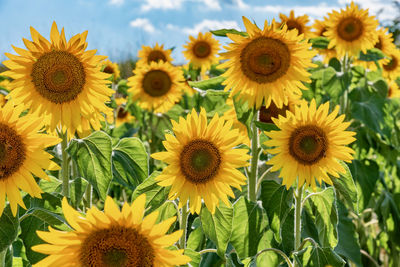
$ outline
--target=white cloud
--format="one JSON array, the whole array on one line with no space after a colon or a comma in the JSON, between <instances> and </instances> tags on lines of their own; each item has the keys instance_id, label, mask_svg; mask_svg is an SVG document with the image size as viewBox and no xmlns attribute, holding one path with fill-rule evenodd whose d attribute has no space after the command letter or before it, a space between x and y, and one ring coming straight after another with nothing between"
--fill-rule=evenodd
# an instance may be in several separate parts
<instances>
[{"instance_id":1,"label":"white cloud","mask_svg":"<svg viewBox=\"0 0 400 267\"><path fill-rule=\"evenodd\" d=\"M234 4L240 9L248 9L250 6L247 4L243 2L245 1L241 0L234 0Z\"/></svg>"},{"instance_id":2,"label":"white cloud","mask_svg":"<svg viewBox=\"0 0 400 267\"><path fill-rule=\"evenodd\" d=\"M378 15L379 20L391 20L395 18L397 14L397 10L394 6L392 1L378 0L358 0L360 1L355 1L356 4L365 9L368 8L369 10L370 15ZM345 4L349 4L352 2L348 0L339 0L338 2L344 6Z\"/></svg>"},{"instance_id":3,"label":"white cloud","mask_svg":"<svg viewBox=\"0 0 400 267\"><path fill-rule=\"evenodd\" d=\"M118 6L122 5L124 2L124 0L110 0L109 3L109 4L113 5Z\"/></svg>"},{"instance_id":4,"label":"white cloud","mask_svg":"<svg viewBox=\"0 0 400 267\"><path fill-rule=\"evenodd\" d=\"M240 28L237 22L235 21L221 20L223 21L205 19L191 28L187 27L180 28L177 26L170 24L167 25L167 28L171 30L179 30L189 35L195 35L201 32L226 28L229 29L235 29L240 30Z\"/></svg>"},{"instance_id":5,"label":"white cloud","mask_svg":"<svg viewBox=\"0 0 400 267\"><path fill-rule=\"evenodd\" d=\"M333 9L337 9L337 6L332 6L325 4L327 3L322 2L317 5L309 6L289 6L273 5L269 5L258 7L255 9L262 12L281 13L288 15L289 15L290 11L294 9L296 17L297 16L306 14L312 17L322 18L324 16Z\"/></svg>"},{"instance_id":6,"label":"white cloud","mask_svg":"<svg viewBox=\"0 0 400 267\"><path fill-rule=\"evenodd\" d=\"M130 26L132 27L141 28L145 31L150 33L154 33L156 31L155 28L150 21L146 18L138 18L130 22Z\"/></svg>"},{"instance_id":7,"label":"white cloud","mask_svg":"<svg viewBox=\"0 0 400 267\"><path fill-rule=\"evenodd\" d=\"M144 11L148 11L152 9L178 9L181 7L183 0L146 0L145 4L141 5L141 10Z\"/></svg>"},{"instance_id":8,"label":"white cloud","mask_svg":"<svg viewBox=\"0 0 400 267\"><path fill-rule=\"evenodd\" d=\"M220 5L218 0L200 0L198 1L202 3L208 8L214 10L220 10L222 9Z\"/></svg>"}]
</instances>

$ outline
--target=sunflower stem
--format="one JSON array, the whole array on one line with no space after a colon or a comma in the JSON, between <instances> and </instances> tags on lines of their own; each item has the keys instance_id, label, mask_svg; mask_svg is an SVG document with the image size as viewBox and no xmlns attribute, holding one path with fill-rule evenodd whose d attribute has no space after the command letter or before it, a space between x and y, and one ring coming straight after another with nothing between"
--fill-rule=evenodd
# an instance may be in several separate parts
<instances>
[{"instance_id":1,"label":"sunflower stem","mask_svg":"<svg viewBox=\"0 0 400 267\"><path fill-rule=\"evenodd\" d=\"M180 249L184 249L186 248L186 244L187 226L187 222L189 214L189 209L188 211L187 203L185 203L182 207L181 212L180 229L183 230L182 236L181 237L179 241L179 245Z\"/></svg>"},{"instance_id":2,"label":"sunflower stem","mask_svg":"<svg viewBox=\"0 0 400 267\"><path fill-rule=\"evenodd\" d=\"M65 197L69 197L69 169L68 154L66 150L67 148L68 143L67 136L67 130L66 132L61 134L62 136L61 148L62 152L62 171L61 169L62 175L62 190L63 194Z\"/></svg>"},{"instance_id":3,"label":"sunflower stem","mask_svg":"<svg viewBox=\"0 0 400 267\"><path fill-rule=\"evenodd\" d=\"M257 115L258 111L256 110L255 110L251 126L252 128L251 150L252 155L251 162L250 174L248 178L248 197L250 201L256 202L257 198L256 186L257 186L258 164L258 159L260 150L258 149L259 137L258 130L255 124L255 120L257 119Z\"/></svg>"},{"instance_id":4,"label":"sunflower stem","mask_svg":"<svg viewBox=\"0 0 400 267\"><path fill-rule=\"evenodd\" d=\"M5 261L7 252L7 248L4 249L4 250L0 252L0 267L4 267L6 266Z\"/></svg>"},{"instance_id":5,"label":"sunflower stem","mask_svg":"<svg viewBox=\"0 0 400 267\"><path fill-rule=\"evenodd\" d=\"M295 243L294 245L295 251L298 251L301 246L301 221L302 205L303 185L302 186L298 186L296 191L295 198L295 220L294 222L295 226L294 233ZM294 261L294 266L296 267L297 265L296 261Z\"/></svg>"}]
</instances>

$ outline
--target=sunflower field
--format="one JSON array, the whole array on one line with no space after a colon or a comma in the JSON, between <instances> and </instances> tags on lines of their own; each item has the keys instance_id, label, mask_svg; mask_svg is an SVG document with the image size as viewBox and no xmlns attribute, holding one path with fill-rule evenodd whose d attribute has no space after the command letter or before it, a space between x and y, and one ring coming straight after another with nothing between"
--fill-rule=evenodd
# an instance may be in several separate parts
<instances>
[{"instance_id":1,"label":"sunflower field","mask_svg":"<svg viewBox=\"0 0 400 267\"><path fill-rule=\"evenodd\" d=\"M23 266L52 267L247 266L325 267L330 266L400 266L400 78L400 50L396 47L394 35L366 10L352 3L341 10L333 10L311 26L307 15L296 16L294 11L259 26L244 16L242 30L224 29L198 33L183 44L187 65L174 65L171 50L157 43L153 46L142 46L137 60L122 66L87 48L87 31L66 39L64 29L53 22L48 39L31 26L31 36L22 36L25 48L13 47L15 53L5 53L0 83L0 267ZM217 39L227 40L228 45L222 46Z\"/></svg>"}]
</instances>

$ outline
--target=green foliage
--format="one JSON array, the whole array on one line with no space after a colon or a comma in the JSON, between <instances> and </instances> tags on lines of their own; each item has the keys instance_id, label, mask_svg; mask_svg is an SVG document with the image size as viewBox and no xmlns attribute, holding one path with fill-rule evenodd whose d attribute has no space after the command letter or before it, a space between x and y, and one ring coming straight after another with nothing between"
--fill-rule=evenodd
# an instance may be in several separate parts
<instances>
[{"instance_id":1,"label":"green foliage","mask_svg":"<svg viewBox=\"0 0 400 267\"><path fill-rule=\"evenodd\" d=\"M227 36L227 34L237 34L246 37L248 36L247 32L244 32L238 31L235 29L221 29L219 30L209 31L216 36L228 37Z\"/></svg>"}]
</instances>

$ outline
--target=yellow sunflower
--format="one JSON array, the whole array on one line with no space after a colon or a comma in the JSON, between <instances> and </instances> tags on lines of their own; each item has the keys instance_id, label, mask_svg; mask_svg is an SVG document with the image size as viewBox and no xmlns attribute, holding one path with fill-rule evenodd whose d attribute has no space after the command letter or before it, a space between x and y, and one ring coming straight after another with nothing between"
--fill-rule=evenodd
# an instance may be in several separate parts
<instances>
[{"instance_id":1,"label":"yellow sunflower","mask_svg":"<svg viewBox=\"0 0 400 267\"><path fill-rule=\"evenodd\" d=\"M395 82L397 81L390 81L388 84L388 98L400 98L400 89L397 83Z\"/></svg>"},{"instance_id":2,"label":"yellow sunflower","mask_svg":"<svg viewBox=\"0 0 400 267\"><path fill-rule=\"evenodd\" d=\"M259 116L258 118L260 122L269 123L274 123L272 119L274 118L278 118L279 115L284 116L286 115L286 111L290 111L293 113L295 110L295 106L301 104L301 102L306 100L301 100L300 96L298 95L289 95L288 98L288 103L287 105L283 105L282 108L278 108L273 102L268 108L262 105L259 111Z\"/></svg>"},{"instance_id":3,"label":"yellow sunflower","mask_svg":"<svg viewBox=\"0 0 400 267\"><path fill-rule=\"evenodd\" d=\"M184 250L167 250L179 239L183 231L179 230L167 235L166 233L177 218L175 216L157 224L158 210L144 217L146 195L141 195L130 205L125 203L121 211L112 198L108 196L105 202L104 212L99 211L96 207L90 208L85 216L73 209L64 197L62 207L65 218L73 229L69 232L61 231L49 227L49 232L37 231L38 236L49 244L41 244L33 247L34 251L50 255L33 266L47 267L60 266L64 267L83 266L109 267L124 266L162 266L166 267L186 264L191 261L190 257L182 254Z\"/></svg>"},{"instance_id":4,"label":"yellow sunflower","mask_svg":"<svg viewBox=\"0 0 400 267\"><path fill-rule=\"evenodd\" d=\"M203 33L199 32L197 39L193 36L189 36L190 42L183 46L186 50L182 52L187 60L189 60L192 65L196 68L200 68L204 71L211 68L211 64L217 64L218 60L216 56L220 49L220 45L218 41L214 38L210 32Z\"/></svg>"},{"instance_id":5,"label":"yellow sunflower","mask_svg":"<svg viewBox=\"0 0 400 267\"><path fill-rule=\"evenodd\" d=\"M117 63L114 63L109 60L108 60L103 63L104 64L103 68L104 67L102 71L105 73L112 75L113 75L113 81L117 80L120 76L120 72L119 67Z\"/></svg>"},{"instance_id":6,"label":"yellow sunflower","mask_svg":"<svg viewBox=\"0 0 400 267\"><path fill-rule=\"evenodd\" d=\"M234 105L233 99L229 96L225 103L231 108L225 112L221 118L222 118L228 121L228 120L232 120L233 122L232 128L240 130L239 131L239 137L241 138L240 142L250 147L250 141L247 129L247 127L242 123L238 120L236 111Z\"/></svg>"},{"instance_id":7,"label":"yellow sunflower","mask_svg":"<svg viewBox=\"0 0 400 267\"><path fill-rule=\"evenodd\" d=\"M324 35L331 39L327 49L335 47L340 57L346 55L357 57L361 50L364 54L369 49L373 48L378 39L378 37L376 29L379 23L374 16L369 16L368 10L359 9L352 1L350 6L347 6L345 10L341 9L340 13L334 10L329 15L327 22L326 20L327 30Z\"/></svg>"},{"instance_id":8,"label":"yellow sunflower","mask_svg":"<svg viewBox=\"0 0 400 267\"><path fill-rule=\"evenodd\" d=\"M131 115L129 111L125 109L125 107L121 105L121 106L118 107L116 111L116 117L115 126L118 127L123 124L131 122L134 118L135 117Z\"/></svg>"},{"instance_id":9,"label":"yellow sunflower","mask_svg":"<svg viewBox=\"0 0 400 267\"><path fill-rule=\"evenodd\" d=\"M278 24L281 28L285 23L287 27L287 30L291 30L296 29L299 35L304 33L304 38L307 39L310 35L311 31L311 27L306 25L309 21L309 17L306 15L295 17L294 12L295 11L291 9L289 17L281 13L279 15L281 22Z\"/></svg>"},{"instance_id":10,"label":"yellow sunflower","mask_svg":"<svg viewBox=\"0 0 400 267\"><path fill-rule=\"evenodd\" d=\"M276 171L281 169L280 176L283 180L282 184L289 188L295 181L298 176L298 187L300 187L305 183L312 186L314 192L316 188L316 183L315 179L321 184L322 180L329 184L333 184L329 176L339 177L339 173L345 173L344 168L340 165L339 160L350 162L353 158L352 154L355 153L352 149L345 146L356 140L353 136L357 133L344 130L350 125L350 122L343 122L345 115L341 115L336 118L339 110L339 106L337 106L332 113L328 114L329 110L329 102L322 104L317 109L315 100L313 99L309 107L305 101L300 106L296 106L294 113L287 111L287 117L279 116L278 119L273 118L273 122L281 129L278 131L265 132L271 139L265 142L266 145L274 148L266 150L272 154L277 154L267 162L273 166L271 170Z\"/></svg>"},{"instance_id":11,"label":"yellow sunflower","mask_svg":"<svg viewBox=\"0 0 400 267\"><path fill-rule=\"evenodd\" d=\"M231 186L241 190L241 185L246 185L246 178L237 168L248 166L248 162L249 156L246 149L235 149L236 146L240 144L241 140L238 129L232 129L232 121L226 121L217 115L216 113L208 125L205 109L201 108L200 115L193 109L186 119L180 117L179 123L172 120L174 136L170 134L166 134L166 139L163 143L167 151L150 155L157 160L161 160L169 164L156 179L159 185L164 187L171 186L168 198L173 199L179 197L179 206L182 207L189 199L189 205L191 213L200 213L203 199L207 208L213 214L221 199L226 205L231 206L227 196L235 198Z\"/></svg>"},{"instance_id":12,"label":"yellow sunflower","mask_svg":"<svg viewBox=\"0 0 400 267\"><path fill-rule=\"evenodd\" d=\"M302 82L311 82L310 75L306 68L316 66L311 61L316 52L309 49L311 45L303 40L302 35L297 35L296 31L287 31L287 27L285 24L282 29L273 29L274 21L269 27L266 20L263 30L259 29L256 25L252 24L247 18L243 17L244 24L247 29L248 37L228 33L227 36L235 42L224 48L229 51L221 54L223 59L229 59L220 65L221 68L229 68L222 76L228 78L222 83L226 85L225 90L232 88L231 95L237 95L250 103L249 104L259 108L264 100L264 104L267 108L272 101L280 108L289 102L286 91L301 95L301 89L307 89Z\"/></svg>"},{"instance_id":13,"label":"yellow sunflower","mask_svg":"<svg viewBox=\"0 0 400 267\"><path fill-rule=\"evenodd\" d=\"M391 54L387 54L390 58L389 62L387 64L383 64L382 73L383 76L390 80L396 80L400 75L400 50L398 49L394 49Z\"/></svg>"},{"instance_id":14,"label":"yellow sunflower","mask_svg":"<svg viewBox=\"0 0 400 267\"><path fill-rule=\"evenodd\" d=\"M8 101L0 110L0 217L4 209L6 196L10 204L13 215L16 215L18 205L26 209L24 203L20 194L19 189L23 190L33 197L41 198L42 191L36 182L32 174L42 179L49 179L43 169L52 170L57 170L60 168L51 160L52 156L43 150L47 147L52 146L60 142L60 138L38 133L43 126L42 119L34 115L30 114L20 117L21 112L25 109L22 105L14 106L13 101Z\"/></svg>"},{"instance_id":15,"label":"yellow sunflower","mask_svg":"<svg viewBox=\"0 0 400 267\"><path fill-rule=\"evenodd\" d=\"M138 51L138 57L139 59L137 63L138 65L143 64L149 64L152 62L156 62L162 61L171 63L172 62L171 51L170 49L164 49L164 45L159 46L157 42L156 44L153 48L149 46L146 46L142 45L142 49Z\"/></svg>"},{"instance_id":16,"label":"yellow sunflower","mask_svg":"<svg viewBox=\"0 0 400 267\"><path fill-rule=\"evenodd\" d=\"M326 20L325 16L323 21L319 20L315 20L315 21L312 27L315 31L311 32L310 37L312 38L319 37L323 37L327 29L326 22L327 18ZM323 57L322 61L324 64L328 64L331 58L338 58L337 52L336 51L334 47L333 48L327 49L317 49L318 53Z\"/></svg>"},{"instance_id":17,"label":"yellow sunflower","mask_svg":"<svg viewBox=\"0 0 400 267\"><path fill-rule=\"evenodd\" d=\"M51 43L31 27L32 42L23 38L27 50L15 47L15 51L20 55L4 54L11 59L2 63L11 70L2 73L14 79L11 84L11 90L7 98L12 98L16 105L22 104L42 118L45 124L52 132L57 128L63 131L67 130L70 137L76 132L88 131L91 127L98 131L101 126L100 121L106 120L101 113L107 114L113 111L105 105L114 91L106 87L110 81L105 80L110 75L100 71L101 67L100 62L106 58L95 54L96 50L85 51L87 44L86 40L87 32L75 35L67 43L63 28L60 34L54 21L50 35Z\"/></svg>"},{"instance_id":18,"label":"yellow sunflower","mask_svg":"<svg viewBox=\"0 0 400 267\"><path fill-rule=\"evenodd\" d=\"M166 112L173 107L176 102L179 102L182 97L183 91L185 90L184 85L185 80L182 72L179 67L175 67L166 62L161 61L157 63L152 61L149 65L143 65L133 71L134 75L128 79L129 92L132 94L133 101L138 101L138 105L142 108L148 110L162 113Z\"/></svg>"}]
</instances>

